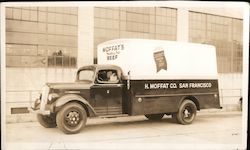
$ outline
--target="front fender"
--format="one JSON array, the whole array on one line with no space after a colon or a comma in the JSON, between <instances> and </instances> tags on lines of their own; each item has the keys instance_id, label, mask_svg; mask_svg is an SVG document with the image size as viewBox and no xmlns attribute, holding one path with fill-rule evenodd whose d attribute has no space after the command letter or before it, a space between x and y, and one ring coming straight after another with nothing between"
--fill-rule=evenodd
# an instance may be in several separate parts
<instances>
[{"instance_id":1,"label":"front fender","mask_svg":"<svg viewBox=\"0 0 250 150\"><path fill-rule=\"evenodd\" d=\"M80 102L80 103L85 105L86 106L88 110L87 111L89 112L87 112L91 118L92 117L97 116L96 112L95 112L93 107L91 106L87 100L78 95L74 94L68 94L63 96L59 98L58 98L54 104L55 109L56 108L59 108L65 104L69 102L74 101Z\"/></svg>"}]
</instances>

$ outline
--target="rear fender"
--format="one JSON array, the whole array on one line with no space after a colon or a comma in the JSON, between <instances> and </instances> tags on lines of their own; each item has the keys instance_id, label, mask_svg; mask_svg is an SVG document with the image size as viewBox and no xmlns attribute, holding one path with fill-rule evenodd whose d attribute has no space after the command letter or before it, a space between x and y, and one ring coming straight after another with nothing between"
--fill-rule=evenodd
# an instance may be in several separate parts
<instances>
[{"instance_id":1,"label":"rear fender","mask_svg":"<svg viewBox=\"0 0 250 150\"><path fill-rule=\"evenodd\" d=\"M182 98L179 103L178 106L178 110L180 106L184 100L188 99L194 102L196 106L197 110L200 110L200 105L198 100L199 99L194 96L189 95L191 96L186 96L182 97Z\"/></svg>"},{"instance_id":2,"label":"rear fender","mask_svg":"<svg viewBox=\"0 0 250 150\"><path fill-rule=\"evenodd\" d=\"M78 95L74 94L68 94L63 96L59 98L58 98L54 104L55 110L58 111L58 109L67 103L75 101L73 102L77 102L81 104L86 110L89 117L93 117L97 116L96 112L95 112L93 107L91 106L87 100Z\"/></svg>"}]
</instances>

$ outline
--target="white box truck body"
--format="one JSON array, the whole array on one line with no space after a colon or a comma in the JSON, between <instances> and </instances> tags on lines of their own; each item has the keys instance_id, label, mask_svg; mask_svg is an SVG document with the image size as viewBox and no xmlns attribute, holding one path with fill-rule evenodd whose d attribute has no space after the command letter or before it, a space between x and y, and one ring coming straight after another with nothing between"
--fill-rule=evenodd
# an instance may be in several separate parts
<instances>
[{"instance_id":1,"label":"white box truck body","mask_svg":"<svg viewBox=\"0 0 250 150\"><path fill-rule=\"evenodd\" d=\"M127 107L128 111L126 111L132 115L149 114L160 114L166 112L172 114L178 112L179 109L184 100L190 100L194 102L198 110L209 108L220 108L217 73L216 50L214 46L202 44L187 43L170 41L139 39L119 39L105 42L99 45L98 46L98 64L110 64L120 66L125 76L127 85L129 90Z\"/></svg>"},{"instance_id":2,"label":"white box truck body","mask_svg":"<svg viewBox=\"0 0 250 150\"><path fill-rule=\"evenodd\" d=\"M217 79L217 69L216 54L215 47L210 45L189 43L176 42L172 41L151 40L139 39L122 39L118 40L112 40L98 45L98 64L112 64L117 65L121 67L124 73L130 72L132 79L169 79L173 78L188 79L205 79Z\"/></svg>"}]
</instances>

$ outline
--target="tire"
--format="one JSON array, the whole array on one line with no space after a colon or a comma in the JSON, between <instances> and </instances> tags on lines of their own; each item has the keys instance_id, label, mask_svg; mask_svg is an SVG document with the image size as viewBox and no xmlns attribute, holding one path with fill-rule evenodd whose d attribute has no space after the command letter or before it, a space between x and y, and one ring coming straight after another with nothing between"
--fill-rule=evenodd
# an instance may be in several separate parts
<instances>
[{"instance_id":1,"label":"tire","mask_svg":"<svg viewBox=\"0 0 250 150\"><path fill-rule=\"evenodd\" d=\"M87 119L87 114L85 110L80 104L74 102L70 102L72 103L65 104L57 114L56 118L56 122L59 129L65 133L68 134L74 134L79 132L84 127L85 127Z\"/></svg>"},{"instance_id":2,"label":"tire","mask_svg":"<svg viewBox=\"0 0 250 150\"><path fill-rule=\"evenodd\" d=\"M172 116L172 121L175 123L180 123L177 118L177 113L173 113Z\"/></svg>"},{"instance_id":3,"label":"tire","mask_svg":"<svg viewBox=\"0 0 250 150\"><path fill-rule=\"evenodd\" d=\"M39 114L37 114L37 117L38 121L43 127L48 128L53 128L57 126L56 121L56 115L54 114L48 115L50 116Z\"/></svg>"},{"instance_id":4,"label":"tire","mask_svg":"<svg viewBox=\"0 0 250 150\"><path fill-rule=\"evenodd\" d=\"M173 119L175 119L176 117L177 122L184 125L191 124L194 120L196 116L197 109L195 103L193 101L189 100L184 100L181 105L180 104L179 111L175 114L173 114Z\"/></svg>"},{"instance_id":5,"label":"tire","mask_svg":"<svg viewBox=\"0 0 250 150\"><path fill-rule=\"evenodd\" d=\"M164 114L148 114L144 116L150 120L161 120L163 118Z\"/></svg>"}]
</instances>

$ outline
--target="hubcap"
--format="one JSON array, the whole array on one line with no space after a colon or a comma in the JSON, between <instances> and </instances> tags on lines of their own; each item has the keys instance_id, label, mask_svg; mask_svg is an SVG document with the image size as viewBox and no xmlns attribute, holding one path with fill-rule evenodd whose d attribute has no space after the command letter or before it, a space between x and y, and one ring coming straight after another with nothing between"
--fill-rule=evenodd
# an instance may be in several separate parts
<instances>
[{"instance_id":1,"label":"hubcap","mask_svg":"<svg viewBox=\"0 0 250 150\"><path fill-rule=\"evenodd\" d=\"M190 116L190 113L187 108L186 110L185 108L184 113L184 117L187 118Z\"/></svg>"},{"instance_id":2,"label":"hubcap","mask_svg":"<svg viewBox=\"0 0 250 150\"><path fill-rule=\"evenodd\" d=\"M187 121L191 119L192 119L193 114L192 109L193 108L191 108L189 106L185 107L185 109L183 111L183 119L187 120Z\"/></svg>"},{"instance_id":3,"label":"hubcap","mask_svg":"<svg viewBox=\"0 0 250 150\"><path fill-rule=\"evenodd\" d=\"M74 126L73 127L78 125L80 121L80 116L78 111L71 111L67 113L65 117L67 117L65 119L67 124L70 126Z\"/></svg>"}]
</instances>

